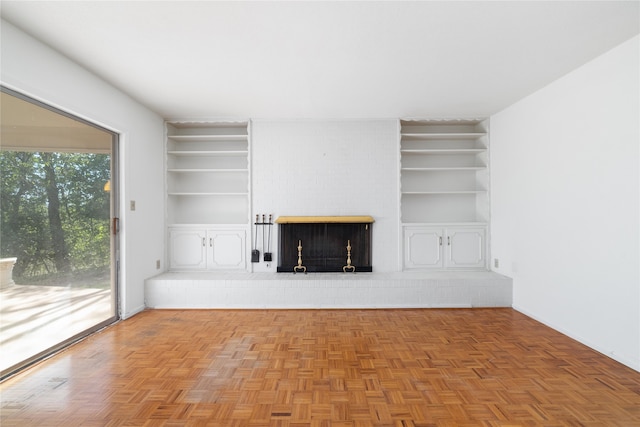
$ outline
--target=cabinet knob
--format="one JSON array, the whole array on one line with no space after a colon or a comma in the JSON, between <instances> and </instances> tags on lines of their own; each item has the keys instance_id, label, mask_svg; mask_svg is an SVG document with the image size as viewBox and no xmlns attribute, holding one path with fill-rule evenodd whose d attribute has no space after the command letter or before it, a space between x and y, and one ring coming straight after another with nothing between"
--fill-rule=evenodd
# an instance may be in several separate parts
<instances>
[{"instance_id":1,"label":"cabinet knob","mask_svg":"<svg viewBox=\"0 0 640 427\"><path fill-rule=\"evenodd\" d=\"M202 241L202 246L205 247L206 247L206 240L203 236Z\"/></svg>"},{"instance_id":2,"label":"cabinet knob","mask_svg":"<svg viewBox=\"0 0 640 427\"><path fill-rule=\"evenodd\" d=\"M209 246L212 247L213 247L213 239L211 238L209 238Z\"/></svg>"}]
</instances>

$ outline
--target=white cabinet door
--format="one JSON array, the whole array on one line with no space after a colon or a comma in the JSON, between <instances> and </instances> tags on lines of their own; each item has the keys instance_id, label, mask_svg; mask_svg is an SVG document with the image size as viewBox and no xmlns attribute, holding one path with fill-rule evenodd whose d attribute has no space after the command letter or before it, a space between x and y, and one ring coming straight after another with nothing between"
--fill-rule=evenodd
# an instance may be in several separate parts
<instances>
[{"instance_id":1,"label":"white cabinet door","mask_svg":"<svg viewBox=\"0 0 640 427\"><path fill-rule=\"evenodd\" d=\"M443 268L442 246L442 229L438 228L414 227L406 227L404 231L405 250L404 257L404 269Z\"/></svg>"},{"instance_id":2,"label":"white cabinet door","mask_svg":"<svg viewBox=\"0 0 640 427\"><path fill-rule=\"evenodd\" d=\"M486 227L470 227L406 226L403 231L404 245L404 269L408 270L433 269L481 269L486 268Z\"/></svg>"},{"instance_id":3,"label":"white cabinet door","mask_svg":"<svg viewBox=\"0 0 640 427\"><path fill-rule=\"evenodd\" d=\"M246 269L246 264L246 236L246 231L242 229L231 228L217 229L191 228L186 227L169 229L169 269L174 270L209 270L232 269Z\"/></svg>"},{"instance_id":4,"label":"white cabinet door","mask_svg":"<svg viewBox=\"0 0 640 427\"><path fill-rule=\"evenodd\" d=\"M209 230L208 235L209 253L208 264L211 269L246 269L245 242L245 230Z\"/></svg>"},{"instance_id":5,"label":"white cabinet door","mask_svg":"<svg viewBox=\"0 0 640 427\"><path fill-rule=\"evenodd\" d=\"M169 229L169 269L181 269L202 270L206 268L207 260L206 231L203 229Z\"/></svg>"},{"instance_id":6,"label":"white cabinet door","mask_svg":"<svg viewBox=\"0 0 640 427\"><path fill-rule=\"evenodd\" d=\"M481 268L486 267L485 256L485 230L482 228L446 228L448 256L446 258L446 265L450 267L465 268Z\"/></svg>"}]
</instances>

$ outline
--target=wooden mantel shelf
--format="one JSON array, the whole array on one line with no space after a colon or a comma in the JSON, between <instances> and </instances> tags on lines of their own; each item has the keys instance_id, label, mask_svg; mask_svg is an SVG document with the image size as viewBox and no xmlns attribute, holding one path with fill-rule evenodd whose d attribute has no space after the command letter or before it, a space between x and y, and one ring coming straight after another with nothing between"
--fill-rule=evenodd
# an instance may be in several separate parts
<instances>
[{"instance_id":1,"label":"wooden mantel shelf","mask_svg":"<svg viewBox=\"0 0 640 427\"><path fill-rule=\"evenodd\" d=\"M369 216L282 216L277 218L275 222L279 224L312 223L373 223L374 221L373 217Z\"/></svg>"}]
</instances>

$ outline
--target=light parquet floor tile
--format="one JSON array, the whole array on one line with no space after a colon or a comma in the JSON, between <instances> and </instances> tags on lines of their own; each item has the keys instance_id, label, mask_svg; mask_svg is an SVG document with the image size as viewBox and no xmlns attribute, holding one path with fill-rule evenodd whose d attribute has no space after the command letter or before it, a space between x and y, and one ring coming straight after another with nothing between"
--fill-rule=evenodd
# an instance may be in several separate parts
<instances>
[{"instance_id":1,"label":"light parquet floor tile","mask_svg":"<svg viewBox=\"0 0 640 427\"><path fill-rule=\"evenodd\" d=\"M353 427L386 426L414 427L441 426L640 426L640 374L572 340L511 309L401 310L149 310L96 334L1 384L1 426L214 426Z\"/></svg>"}]
</instances>

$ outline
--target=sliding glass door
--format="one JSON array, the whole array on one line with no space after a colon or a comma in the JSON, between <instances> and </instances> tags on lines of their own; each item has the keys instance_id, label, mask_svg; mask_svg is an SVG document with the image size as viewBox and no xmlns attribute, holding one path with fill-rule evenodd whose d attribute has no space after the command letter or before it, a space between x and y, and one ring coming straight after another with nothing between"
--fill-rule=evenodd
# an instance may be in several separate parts
<instances>
[{"instance_id":1,"label":"sliding glass door","mask_svg":"<svg viewBox=\"0 0 640 427\"><path fill-rule=\"evenodd\" d=\"M3 378L117 319L118 315L117 278L118 253L117 216L117 161L118 135L2 87L1 98L0 192L0 353L0 374Z\"/></svg>"}]
</instances>

